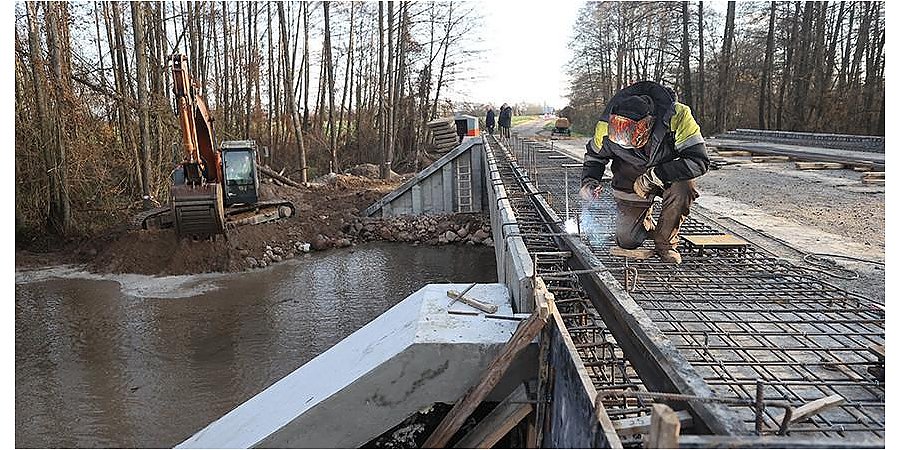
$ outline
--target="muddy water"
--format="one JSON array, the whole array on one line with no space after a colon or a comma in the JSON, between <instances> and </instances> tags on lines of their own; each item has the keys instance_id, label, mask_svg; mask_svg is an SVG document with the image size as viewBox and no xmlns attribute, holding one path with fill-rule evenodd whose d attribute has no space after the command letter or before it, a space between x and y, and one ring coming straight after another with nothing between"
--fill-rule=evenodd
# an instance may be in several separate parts
<instances>
[{"instance_id":1,"label":"muddy water","mask_svg":"<svg viewBox=\"0 0 900 450\"><path fill-rule=\"evenodd\" d=\"M493 251L483 247L413 247L404 245L368 244L359 247L309 255L265 269L241 274L156 278L137 276L100 277L63 268L16 273L15 341L16 345L15 395L16 447L171 447L344 338L428 282L496 282Z\"/></svg>"}]
</instances>

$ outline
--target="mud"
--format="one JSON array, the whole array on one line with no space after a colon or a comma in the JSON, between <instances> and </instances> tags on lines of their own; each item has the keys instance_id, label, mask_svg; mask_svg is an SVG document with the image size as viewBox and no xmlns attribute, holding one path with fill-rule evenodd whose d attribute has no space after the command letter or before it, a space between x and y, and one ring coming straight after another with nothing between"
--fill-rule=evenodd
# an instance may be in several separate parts
<instances>
[{"instance_id":1,"label":"mud","mask_svg":"<svg viewBox=\"0 0 900 450\"><path fill-rule=\"evenodd\" d=\"M401 218L382 221L359 217L361 211L400 185L407 178L398 176L387 180L355 175L333 175L311 183L308 187L296 188L270 183L261 184L260 197L265 200L284 199L292 201L296 209L293 217L269 223L243 226L228 230L227 238L199 241L177 238L174 230L129 230L123 225L54 253L16 252L16 267L37 267L64 264L85 264L93 273L129 273L153 275L177 275L213 272L234 272L268 265L297 257L307 252L355 245L365 242L381 240L436 245L452 243L492 246L487 218L479 214L469 214L420 218ZM356 173L372 176L377 167L359 167Z\"/></svg>"}]
</instances>

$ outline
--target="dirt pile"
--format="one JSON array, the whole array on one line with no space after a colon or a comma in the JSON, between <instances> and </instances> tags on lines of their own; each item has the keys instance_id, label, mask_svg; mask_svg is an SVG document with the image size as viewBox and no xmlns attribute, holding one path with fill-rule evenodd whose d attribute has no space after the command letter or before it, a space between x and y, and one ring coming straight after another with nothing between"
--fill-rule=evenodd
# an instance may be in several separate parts
<instances>
[{"instance_id":1,"label":"dirt pile","mask_svg":"<svg viewBox=\"0 0 900 450\"><path fill-rule=\"evenodd\" d=\"M359 217L362 210L404 182L406 177L385 180L353 175L337 175L301 188L265 183L259 188L262 200L288 199L296 206L295 216L275 222L229 229L226 238L221 236L214 240L197 241L177 239L174 230L128 230L123 226L78 244L57 256L56 263L75 262L87 264L90 270L101 273L136 273L154 275L173 275L212 272L230 272L265 266L295 257L306 252L353 245L357 243L379 240L431 245L453 244L492 245L489 223L486 216L475 214L374 219ZM17 254L17 260L23 265L47 263L48 259Z\"/></svg>"}]
</instances>

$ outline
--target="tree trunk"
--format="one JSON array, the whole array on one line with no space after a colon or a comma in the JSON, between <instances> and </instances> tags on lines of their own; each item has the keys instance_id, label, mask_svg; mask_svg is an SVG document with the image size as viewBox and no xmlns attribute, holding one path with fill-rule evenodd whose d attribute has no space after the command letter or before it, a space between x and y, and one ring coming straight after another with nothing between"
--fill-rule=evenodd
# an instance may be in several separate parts
<instances>
[{"instance_id":1,"label":"tree trunk","mask_svg":"<svg viewBox=\"0 0 900 450\"><path fill-rule=\"evenodd\" d=\"M287 107L298 148L300 162L301 182L307 183L307 165L305 144L303 140L303 133L298 114L296 110L295 99L293 92L293 73L285 69L283 80ZM278 3L278 12L280 27L280 31L279 35L284 63L284 67L291 67L290 57L287 46L287 35L284 10L284 3Z\"/></svg>"},{"instance_id":2,"label":"tree trunk","mask_svg":"<svg viewBox=\"0 0 900 450\"><path fill-rule=\"evenodd\" d=\"M776 13L776 3L772 2L770 6L770 11L769 24L766 42L765 58L763 72L761 77L758 112L758 128L763 129L768 129L767 113L770 109L770 98L771 86L770 75L773 70L774 36L775 26L774 28Z\"/></svg>"},{"instance_id":3,"label":"tree trunk","mask_svg":"<svg viewBox=\"0 0 900 450\"><path fill-rule=\"evenodd\" d=\"M689 29L688 25L689 17L688 1L681 1L682 19L682 52L681 56L682 60L682 69L684 104L693 105L693 98L691 82L690 54L689 41Z\"/></svg>"},{"instance_id":4,"label":"tree trunk","mask_svg":"<svg viewBox=\"0 0 900 450\"><path fill-rule=\"evenodd\" d=\"M730 74L732 51L732 43L734 31L735 7L735 1L729 1L727 9L726 21L722 54L719 66L719 72L718 87L720 94L718 101L716 103L716 130L722 132L727 130L728 109L732 107L729 102L730 87L731 85Z\"/></svg>"},{"instance_id":5,"label":"tree trunk","mask_svg":"<svg viewBox=\"0 0 900 450\"><path fill-rule=\"evenodd\" d=\"M787 81L791 78L791 74L794 69L792 60L794 49L796 46L797 27L799 22L800 2L794 2L794 12L791 21L791 28L788 41L788 45L785 54L785 63L779 88L779 97L778 112L776 122L776 129L781 130L785 122L788 122L784 118L784 101L788 85Z\"/></svg>"},{"instance_id":6,"label":"tree trunk","mask_svg":"<svg viewBox=\"0 0 900 450\"><path fill-rule=\"evenodd\" d=\"M64 141L60 142L59 137L50 118L50 107L47 95L48 85L38 22L38 2L26 2L28 16L29 38L29 57L31 64L32 80L34 85L35 109L39 132L38 138L47 178L49 211L47 218L48 231L57 236L66 236L70 223L68 199L65 190L63 174L65 167L60 150L64 150ZM55 26L52 19L53 14L47 12L53 7L45 5L45 16L48 35ZM51 52L55 51L48 41Z\"/></svg>"},{"instance_id":7,"label":"tree trunk","mask_svg":"<svg viewBox=\"0 0 900 450\"><path fill-rule=\"evenodd\" d=\"M147 88L147 78L148 64L146 52L146 45L143 20L143 12L144 6L143 2L131 2L132 23L134 32L135 54L135 61L137 69L137 93L140 142L139 146L140 166L142 181L142 201L144 209L149 209L154 206L149 185L150 152L149 135L149 114Z\"/></svg>"},{"instance_id":8,"label":"tree trunk","mask_svg":"<svg viewBox=\"0 0 900 450\"><path fill-rule=\"evenodd\" d=\"M698 37L699 55L698 78L698 95L697 108L698 110L696 115L702 123L706 113L705 102L705 71L704 42L704 24L703 1L700 1L698 7Z\"/></svg>"},{"instance_id":9,"label":"tree trunk","mask_svg":"<svg viewBox=\"0 0 900 450\"><path fill-rule=\"evenodd\" d=\"M327 75L328 104L328 125L330 156L330 172L339 172L337 156L336 138L334 116L334 75L331 38L330 25L329 1L323 2L324 25L324 48L325 68Z\"/></svg>"}]
</instances>

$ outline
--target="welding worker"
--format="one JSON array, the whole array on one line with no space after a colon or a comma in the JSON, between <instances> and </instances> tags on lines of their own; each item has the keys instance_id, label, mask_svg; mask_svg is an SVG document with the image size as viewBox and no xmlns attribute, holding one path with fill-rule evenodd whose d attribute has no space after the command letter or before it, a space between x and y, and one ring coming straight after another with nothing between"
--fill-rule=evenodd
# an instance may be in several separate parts
<instances>
[{"instance_id":1,"label":"welding worker","mask_svg":"<svg viewBox=\"0 0 900 450\"><path fill-rule=\"evenodd\" d=\"M677 250L679 228L689 213L691 204L699 196L694 180L708 171L709 162L704 140L688 106L677 102L673 91L652 81L641 81L619 91L608 103L596 127L593 139L587 143L582 175L581 197L588 202L599 198L606 165L612 160L611 187L617 210L616 231L616 243L622 249L636 249L648 238L652 236L657 254L664 262L680 264L682 259ZM653 199L658 196L662 198L662 208L657 224L652 217Z\"/></svg>"}]
</instances>

